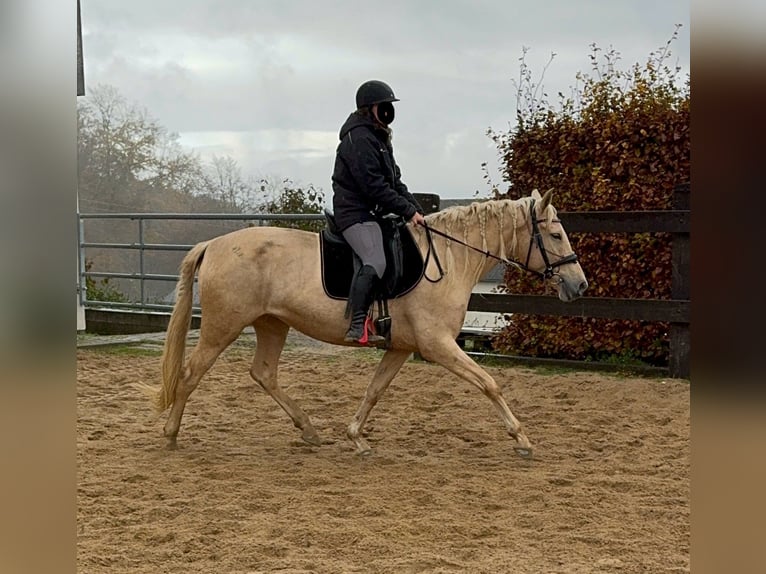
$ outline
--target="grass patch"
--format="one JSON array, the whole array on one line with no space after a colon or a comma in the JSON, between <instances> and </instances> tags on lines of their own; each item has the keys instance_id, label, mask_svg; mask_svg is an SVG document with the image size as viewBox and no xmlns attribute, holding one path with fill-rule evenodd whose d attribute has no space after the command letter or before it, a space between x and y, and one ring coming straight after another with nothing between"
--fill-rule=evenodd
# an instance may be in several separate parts
<instances>
[{"instance_id":1,"label":"grass patch","mask_svg":"<svg viewBox=\"0 0 766 574\"><path fill-rule=\"evenodd\" d=\"M626 376L635 376L653 378L667 376L663 368L650 366L646 363L632 359L621 358L608 361L573 361L550 359L545 359L530 357L520 357L497 355L485 355L468 353L476 362L484 367L504 368L513 367L528 369L539 376L569 375L580 372L596 372L617 377Z\"/></svg>"},{"instance_id":2,"label":"grass patch","mask_svg":"<svg viewBox=\"0 0 766 574\"><path fill-rule=\"evenodd\" d=\"M94 349L107 354L123 356L146 357L160 357L162 354L162 347L158 346L147 346L139 344L121 345L110 345L101 347L97 347Z\"/></svg>"},{"instance_id":3,"label":"grass patch","mask_svg":"<svg viewBox=\"0 0 766 574\"><path fill-rule=\"evenodd\" d=\"M527 367L536 374L542 376L563 375L567 375L587 370L587 368L580 368L559 366L543 365L528 365Z\"/></svg>"}]
</instances>

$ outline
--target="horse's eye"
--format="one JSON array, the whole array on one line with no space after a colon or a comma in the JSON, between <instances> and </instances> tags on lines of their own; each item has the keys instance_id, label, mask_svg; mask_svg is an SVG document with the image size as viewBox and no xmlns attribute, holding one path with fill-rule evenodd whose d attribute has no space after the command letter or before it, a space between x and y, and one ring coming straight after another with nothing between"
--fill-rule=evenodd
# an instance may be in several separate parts
<instances>
[{"instance_id":1,"label":"horse's eye","mask_svg":"<svg viewBox=\"0 0 766 574\"><path fill-rule=\"evenodd\" d=\"M552 237L557 240L561 240L562 239L562 235L561 234L556 232L551 234Z\"/></svg>"}]
</instances>

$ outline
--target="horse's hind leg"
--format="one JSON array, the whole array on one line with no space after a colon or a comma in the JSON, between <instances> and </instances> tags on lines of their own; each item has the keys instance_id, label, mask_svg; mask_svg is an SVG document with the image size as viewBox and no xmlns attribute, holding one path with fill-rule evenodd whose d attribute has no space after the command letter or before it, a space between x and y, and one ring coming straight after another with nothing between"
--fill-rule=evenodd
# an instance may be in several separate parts
<instances>
[{"instance_id":1,"label":"horse's hind leg","mask_svg":"<svg viewBox=\"0 0 766 574\"><path fill-rule=\"evenodd\" d=\"M528 439L522 430L521 424L512 413L504 399L500 388L493 378L470 358L458 345L454 340L442 340L437 342L429 341L428 348L421 348L421 353L425 358L436 362L480 389L484 395L490 399L499 412L510 436L516 440L517 444L514 449L521 457L528 458L532 457L532 448Z\"/></svg>"},{"instance_id":2,"label":"horse's hind leg","mask_svg":"<svg viewBox=\"0 0 766 574\"><path fill-rule=\"evenodd\" d=\"M190 354L184 367L181 379L176 390L174 401L164 428L164 434L168 439L170 448L175 447L183 413L187 401L191 393L195 390L204 374L210 369L222 351L239 336L241 329L229 329L225 332L217 330L206 329L203 321L198 342Z\"/></svg>"},{"instance_id":3,"label":"horse's hind leg","mask_svg":"<svg viewBox=\"0 0 766 574\"><path fill-rule=\"evenodd\" d=\"M367 442L360 434L369 414L382 395L409 355L409 351L396 350L392 349L385 353L373 377L366 390L365 396L347 430L347 436L356 444L356 454L370 454L370 448Z\"/></svg>"},{"instance_id":4,"label":"horse's hind leg","mask_svg":"<svg viewBox=\"0 0 766 574\"><path fill-rule=\"evenodd\" d=\"M312 445L319 446L321 441L309 418L293 399L278 385L277 378L278 363L289 329L289 325L274 317L263 317L254 323L257 339L256 351L250 372L252 377L282 408L291 418L295 426L302 430L302 439Z\"/></svg>"}]
</instances>

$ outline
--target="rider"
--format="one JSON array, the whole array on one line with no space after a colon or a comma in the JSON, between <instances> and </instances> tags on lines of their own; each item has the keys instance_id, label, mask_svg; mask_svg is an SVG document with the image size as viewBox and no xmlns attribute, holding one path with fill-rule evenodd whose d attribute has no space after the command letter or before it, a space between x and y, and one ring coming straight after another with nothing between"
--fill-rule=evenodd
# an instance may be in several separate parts
<instances>
[{"instance_id":1,"label":"rider","mask_svg":"<svg viewBox=\"0 0 766 574\"><path fill-rule=\"evenodd\" d=\"M386 264L381 229L375 218L391 213L398 215L413 224L424 224L423 209L401 180L401 171L394 159L391 138L392 131L389 125L395 118L393 102L398 101L389 85L381 81L372 80L361 84L356 93L356 109L341 127L332 178L333 190L333 208L337 224L347 242L362 261L362 266L353 282L349 298L351 313L351 322L343 341L359 343L364 336L366 316L374 297L374 289L385 272ZM368 344L376 344L384 341L383 337L369 334Z\"/></svg>"}]
</instances>

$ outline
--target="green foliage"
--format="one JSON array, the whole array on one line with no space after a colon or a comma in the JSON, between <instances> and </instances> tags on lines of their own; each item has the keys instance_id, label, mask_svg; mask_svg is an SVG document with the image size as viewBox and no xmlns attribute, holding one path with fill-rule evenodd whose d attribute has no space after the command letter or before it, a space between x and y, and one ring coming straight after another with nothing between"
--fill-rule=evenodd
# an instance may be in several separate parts
<instances>
[{"instance_id":1,"label":"green foliage","mask_svg":"<svg viewBox=\"0 0 766 574\"><path fill-rule=\"evenodd\" d=\"M110 278L107 277L97 280L89 276L86 279L86 297L88 301L111 302L128 302L128 298L110 283ZM92 269L93 261L85 261L85 267L86 273Z\"/></svg>"},{"instance_id":2,"label":"green foliage","mask_svg":"<svg viewBox=\"0 0 766 574\"><path fill-rule=\"evenodd\" d=\"M297 186L287 177L281 181L277 194L264 204L263 211L267 213L278 214L322 214L324 209L324 193L313 186L303 187ZM272 221L270 225L281 227L287 227L317 232L325 226L324 220L297 220L293 221ZM270 187L274 187L274 183L266 179L261 179L261 192L267 192Z\"/></svg>"},{"instance_id":3,"label":"green foliage","mask_svg":"<svg viewBox=\"0 0 766 574\"><path fill-rule=\"evenodd\" d=\"M106 346L96 351L112 355L116 355L130 357L161 357L163 350L160 345L150 346L141 346L141 344L129 343L122 345Z\"/></svg>"},{"instance_id":4,"label":"green foliage","mask_svg":"<svg viewBox=\"0 0 766 574\"><path fill-rule=\"evenodd\" d=\"M669 69L670 46L677 36L677 30L662 49L651 54L643 67L637 64L625 72L617 68L619 54L612 49L604 53L593 44L591 56L593 75L577 74L578 85L568 99L560 92L558 108L548 104L539 85L535 85L522 56L520 80L517 86L517 125L506 133L489 132L503 161L503 180L510 184L504 192L493 186L493 196L517 198L529 194L534 187L542 190L554 188L554 203L560 211L621 210L654 210L671 208L672 191L677 184L690 180L690 100L689 81L679 84L680 68ZM546 317L515 314L508 328L493 341L498 350L534 356L600 360L610 356L624 357L656 364L666 364L668 355L667 324L582 318ZM589 282L588 296L668 299L671 294L671 244L669 234L569 234ZM540 291L539 279L510 270L505 279L509 292L532 293Z\"/></svg>"}]
</instances>

